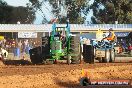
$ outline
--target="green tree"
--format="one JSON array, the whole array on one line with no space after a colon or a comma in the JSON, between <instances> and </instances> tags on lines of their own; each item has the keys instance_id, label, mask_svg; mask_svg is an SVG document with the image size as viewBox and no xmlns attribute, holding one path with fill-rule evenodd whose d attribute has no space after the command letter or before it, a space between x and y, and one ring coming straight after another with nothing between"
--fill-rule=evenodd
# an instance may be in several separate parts
<instances>
[{"instance_id":1,"label":"green tree","mask_svg":"<svg viewBox=\"0 0 132 88\"><path fill-rule=\"evenodd\" d=\"M93 11L93 16L91 18L92 22L95 23L103 23L112 24L116 22L114 21L119 21L117 22L121 24L123 23L128 24L132 23L132 0L94 0L94 2L91 6L91 8Z\"/></svg>"},{"instance_id":2,"label":"green tree","mask_svg":"<svg viewBox=\"0 0 132 88\"><path fill-rule=\"evenodd\" d=\"M35 19L35 15L34 11L30 10L32 9L28 7L17 7L9 6L5 1L1 0L0 1L0 24L16 24L19 20L22 24L26 24L33 23L34 19Z\"/></svg>"},{"instance_id":3,"label":"green tree","mask_svg":"<svg viewBox=\"0 0 132 88\"><path fill-rule=\"evenodd\" d=\"M58 16L60 23L65 23L66 19L69 18L70 23L79 24L80 24L84 23L85 19L85 17L87 14L89 10L88 1L89 0L63 0L63 3L61 0L57 0L61 3L60 4L57 8L57 5L55 4L58 4L57 2L53 4L52 2L55 2L55 0L50 0L51 5L52 3L53 8L57 9L57 11L54 11L59 17ZM62 11L60 11L61 9L61 6L65 7L61 10L64 10L65 9L66 10L65 13L67 15L63 16L60 15L62 14L58 14ZM82 16L83 13L85 16Z\"/></svg>"},{"instance_id":4,"label":"green tree","mask_svg":"<svg viewBox=\"0 0 132 88\"><path fill-rule=\"evenodd\" d=\"M0 23L6 23L10 22L11 19L11 15L8 13L11 13L12 9L13 8L9 8L11 7L6 5L8 4L2 0L0 0Z\"/></svg>"},{"instance_id":5,"label":"green tree","mask_svg":"<svg viewBox=\"0 0 132 88\"><path fill-rule=\"evenodd\" d=\"M11 22L9 23L17 23L19 20L21 23L22 24L30 24L34 22L35 17L35 13L32 11L28 9L30 8L24 7L20 7L22 6L18 7L12 7L13 11L12 9L11 15L12 13L11 18Z\"/></svg>"},{"instance_id":6,"label":"green tree","mask_svg":"<svg viewBox=\"0 0 132 88\"><path fill-rule=\"evenodd\" d=\"M7 4L5 1L1 0L0 1L0 6L6 6Z\"/></svg>"},{"instance_id":7,"label":"green tree","mask_svg":"<svg viewBox=\"0 0 132 88\"><path fill-rule=\"evenodd\" d=\"M87 14L89 10L88 2L89 0L42 0L41 2L38 0L29 0L32 4L32 6L36 9L34 10L39 10L43 12L44 13L41 9L42 5L46 4L45 3L45 1L48 1L52 7L52 15L53 13L55 17L59 19L59 23L65 23L67 18L69 18L70 23L74 23L76 24L80 23L84 23L85 19L85 16L82 16L82 12L84 15L88 15ZM65 12L61 12L64 10L65 10ZM65 14L67 15L62 15Z\"/></svg>"}]
</instances>

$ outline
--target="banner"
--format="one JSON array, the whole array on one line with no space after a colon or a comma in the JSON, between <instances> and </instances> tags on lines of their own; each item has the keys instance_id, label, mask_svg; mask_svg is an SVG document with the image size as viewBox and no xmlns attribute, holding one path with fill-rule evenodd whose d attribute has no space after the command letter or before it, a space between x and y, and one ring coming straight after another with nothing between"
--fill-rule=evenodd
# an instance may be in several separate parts
<instances>
[{"instance_id":1,"label":"banner","mask_svg":"<svg viewBox=\"0 0 132 88\"><path fill-rule=\"evenodd\" d=\"M37 32L18 32L18 38L37 38Z\"/></svg>"}]
</instances>

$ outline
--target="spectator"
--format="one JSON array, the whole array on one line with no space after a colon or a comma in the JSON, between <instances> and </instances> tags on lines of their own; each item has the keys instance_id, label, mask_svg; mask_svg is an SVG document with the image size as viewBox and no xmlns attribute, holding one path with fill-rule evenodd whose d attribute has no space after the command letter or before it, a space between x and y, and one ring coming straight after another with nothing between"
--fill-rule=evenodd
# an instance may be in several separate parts
<instances>
[{"instance_id":1,"label":"spectator","mask_svg":"<svg viewBox=\"0 0 132 88\"><path fill-rule=\"evenodd\" d=\"M0 52L3 56L7 58L8 54L8 53L4 48L3 50L2 46L0 46Z\"/></svg>"},{"instance_id":2,"label":"spectator","mask_svg":"<svg viewBox=\"0 0 132 88\"><path fill-rule=\"evenodd\" d=\"M21 51L22 45L21 39L18 43L18 47Z\"/></svg>"}]
</instances>

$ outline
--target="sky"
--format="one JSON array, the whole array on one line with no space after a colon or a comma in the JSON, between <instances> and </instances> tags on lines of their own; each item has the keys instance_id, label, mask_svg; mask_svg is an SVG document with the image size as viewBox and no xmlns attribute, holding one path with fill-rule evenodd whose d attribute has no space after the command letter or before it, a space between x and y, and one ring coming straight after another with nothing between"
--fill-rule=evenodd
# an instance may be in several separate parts
<instances>
[{"instance_id":1,"label":"sky","mask_svg":"<svg viewBox=\"0 0 132 88\"><path fill-rule=\"evenodd\" d=\"M50 4L47 2L45 2L42 7L42 9L44 13L42 14L40 11L37 11L36 14L36 19L34 23L36 24L40 24L42 22L43 16L42 15L44 14L48 21L50 21L51 18L53 18L53 13L52 15L51 10L52 10Z\"/></svg>"},{"instance_id":2,"label":"sky","mask_svg":"<svg viewBox=\"0 0 132 88\"><path fill-rule=\"evenodd\" d=\"M7 2L8 5L15 6L26 6L27 3L29 3L29 0L5 0L3 1Z\"/></svg>"},{"instance_id":3,"label":"sky","mask_svg":"<svg viewBox=\"0 0 132 88\"><path fill-rule=\"evenodd\" d=\"M51 12L51 7L49 3L47 2L43 4L42 9L44 12L44 14L48 21L51 21L49 20L54 18L54 17L52 13ZM3 1L7 2L8 5L14 6L18 7L16 6L22 6L26 7L26 4L29 3L29 0L5 0ZM37 11L36 14L36 21L35 19L34 24L41 24L42 22L43 16L42 18L42 13L39 11ZM93 15L93 11L91 9L89 13L87 16L86 21L91 21L91 16ZM88 3L91 4L92 4L94 0L92 0ZM41 1L42 1L43 0L41 0Z\"/></svg>"}]
</instances>

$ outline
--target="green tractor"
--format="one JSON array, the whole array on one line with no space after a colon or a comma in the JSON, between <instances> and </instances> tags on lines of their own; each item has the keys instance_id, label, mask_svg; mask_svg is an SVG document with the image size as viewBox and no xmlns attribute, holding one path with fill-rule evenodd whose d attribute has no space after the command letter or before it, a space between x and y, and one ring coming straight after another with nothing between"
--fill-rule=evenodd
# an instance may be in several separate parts
<instances>
[{"instance_id":1,"label":"green tractor","mask_svg":"<svg viewBox=\"0 0 132 88\"><path fill-rule=\"evenodd\" d=\"M39 49L39 52L42 51L39 58L38 57L37 63L56 63L60 60L66 60L68 64L75 63L73 64L80 63L81 54L80 41L80 35L74 35L70 33L70 26L68 22L67 23L66 27L57 27L55 23L53 23L52 28L51 35L49 36L43 37L42 40L42 47L40 51ZM35 57L31 56L35 59L33 60L32 58L31 61L32 63L36 63L36 61Z\"/></svg>"},{"instance_id":2,"label":"green tractor","mask_svg":"<svg viewBox=\"0 0 132 88\"><path fill-rule=\"evenodd\" d=\"M79 36L75 35L72 35L70 32L70 25L67 23L66 27L56 27L56 25L57 24L53 23L52 30L50 38L50 59L47 59L54 62L55 63L57 63L58 60L67 60L67 62L68 64L73 63L79 63L80 59L80 36L78 35Z\"/></svg>"}]
</instances>

